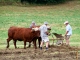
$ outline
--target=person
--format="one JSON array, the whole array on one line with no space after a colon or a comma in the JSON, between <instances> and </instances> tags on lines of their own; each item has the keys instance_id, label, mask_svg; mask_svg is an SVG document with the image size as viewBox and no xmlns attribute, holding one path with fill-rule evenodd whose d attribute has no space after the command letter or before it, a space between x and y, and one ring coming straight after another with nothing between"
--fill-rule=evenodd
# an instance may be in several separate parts
<instances>
[{"instance_id":1,"label":"person","mask_svg":"<svg viewBox=\"0 0 80 60\"><path fill-rule=\"evenodd\" d=\"M33 20L30 26L31 29L36 26L36 24ZM31 43L29 43L28 47L31 47Z\"/></svg>"},{"instance_id":2,"label":"person","mask_svg":"<svg viewBox=\"0 0 80 60\"><path fill-rule=\"evenodd\" d=\"M30 26L30 28L32 28L36 26L36 24L33 20Z\"/></svg>"},{"instance_id":3,"label":"person","mask_svg":"<svg viewBox=\"0 0 80 60\"><path fill-rule=\"evenodd\" d=\"M42 49L42 45L43 47L44 42L46 42L46 50L48 50L49 42L48 33L49 35L47 27L48 23L49 22L43 22L45 23L41 26L40 26L39 30L40 30L41 41L42 39L40 46L41 51Z\"/></svg>"},{"instance_id":4,"label":"person","mask_svg":"<svg viewBox=\"0 0 80 60\"><path fill-rule=\"evenodd\" d=\"M66 27L65 37L66 43L66 45L69 45L70 41L69 43L70 36L72 35L72 28L69 23L70 22L66 21L64 23Z\"/></svg>"}]
</instances>

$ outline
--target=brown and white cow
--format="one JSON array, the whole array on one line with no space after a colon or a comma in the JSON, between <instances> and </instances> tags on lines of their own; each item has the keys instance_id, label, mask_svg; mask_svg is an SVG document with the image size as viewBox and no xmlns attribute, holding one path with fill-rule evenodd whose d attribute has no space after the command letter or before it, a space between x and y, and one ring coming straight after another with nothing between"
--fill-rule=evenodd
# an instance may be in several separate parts
<instances>
[{"instance_id":1,"label":"brown and white cow","mask_svg":"<svg viewBox=\"0 0 80 60\"><path fill-rule=\"evenodd\" d=\"M23 41L24 43L24 48L26 48L26 42L32 43L30 42L34 41L33 42L36 50L37 46L36 48L36 40L39 39L40 35L40 31L34 31L30 28L26 28L16 27L12 26L14 27L10 27L8 31L8 35L7 44L7 48L9 48L9 43L12 39L14 42L15 49L16 47L17 49L16 44L17 39L19 41ZM39 47L40 45L40 39L39 41Z\"/></svg>"}]
</instances>

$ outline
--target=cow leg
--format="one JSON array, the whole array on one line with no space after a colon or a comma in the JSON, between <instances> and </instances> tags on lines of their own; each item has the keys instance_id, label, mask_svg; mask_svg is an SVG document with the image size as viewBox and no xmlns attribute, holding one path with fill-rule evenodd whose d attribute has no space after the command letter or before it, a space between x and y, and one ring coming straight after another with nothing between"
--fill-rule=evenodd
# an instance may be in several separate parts
<instances>
[{"instance_id":1,"label":"cow leg","mask_svg":"<svg viewBox=\"0 0 80 60\"><path fill-rule=\"evenodd\" d=\"M31 43L30 41L28 47L30 48L31 47Z\"/></svg>"},{"instance_id":2,"label":"cow leg","mask_svg":"<svg viewBox=\"0 0 80 60\"><path fill-rule=\"evenodd\" d=\"M7 47L5 48L9 48L9 43L11 39L12 38L8 38L7 41Z\"/></svg>"},{"instance_id":3,"label":"cow leg","mask_svg":"<svg viewBox=\"0 0 80 60\"><path fill-rule=\"evenodd\" d=\"M39 48L40 48L41 38L40 36L38 39Z\"/></svg>"},{"instance_id":4,"label":"cow leg","mask_svg":"<svg viewBox=\"0 0 80 60\"><path fill-rule=\"evenodd\" d=\"M24 49L26 49L26 41L24 41Z\"/></svg>"},{"instance_id":5,"label":"cow leg","mask_svg":"<svg viewBox=\"0 0 80 60\"><path fill-rule=\"evenodd\" d=\"M35 49L37 49L36 44L36 40L33 40L33 42Z\"/></svg>"},{"instance_id":6,"label":"cow leg","mask_svg":"<svg viewBox=\"0 0 80 60\"><path fill-rule=\"evenodd\" d=\"M15 48L16 49L17 48L16 44L16 40L13 40Z\"/></svg>"}]
</instances>

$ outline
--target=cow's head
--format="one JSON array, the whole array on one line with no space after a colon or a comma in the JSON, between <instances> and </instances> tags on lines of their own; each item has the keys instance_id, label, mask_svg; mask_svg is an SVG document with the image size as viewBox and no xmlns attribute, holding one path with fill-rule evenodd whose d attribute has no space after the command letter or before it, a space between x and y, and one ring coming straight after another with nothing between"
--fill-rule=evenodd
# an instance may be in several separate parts
<instances>
[{"instance_id":1,"label":"cow's head","mask_svg":"<svg viewBox=\"0 0 80 60\"><path fill-rule=\"evenodd\" d=\"M39 31L39 27L41 26L35 26L33 27L32 28L32 32L37 31Z\"/></svg>"},{"instance_id":2,"label":"cow's head","mask_svg":"<svg viewBox=\"0 0 80 60\"><path fill-rule=\"evenodd\" d=\"M32 31L39 31L39 28L37 27L33 28L32 27Z\"/></svg>"},{"instance_id":3,"label":"cow's head","mask_svg":"<svg viewBox=\"0 0 80 60\"><path fill-rule=\"evenodd\" d=\"M31 29L34 31L38 31L40 26L36 26ZM51 30L51 27L49 26L46 27L48 28L46 29Z\"/></svg>"},{"instance_id":4,"label":"cow's head","mask_svg":"<svg viewBox=\"0 0 80 60\"><path fill-rule=\"evenodd\" d=\"M41 26L36 26L32 28L31 31L34 35L40 37L40 33L39 28Z\"/></svg>"},{"instance_id":5,"label":"cow's head","mask_svg":"<svg viewBox=\"0 0 80 60\"><path fill-rule=\"evenodd\" d=\"M39 32L39 36L40 34L39 27L41 26L36 26L32 28L31 32L36 33L34 32ZM51 29L51 28L52 27L48 26L47 25L48 33L50 33Z\"/></svg>"}]
</instances>

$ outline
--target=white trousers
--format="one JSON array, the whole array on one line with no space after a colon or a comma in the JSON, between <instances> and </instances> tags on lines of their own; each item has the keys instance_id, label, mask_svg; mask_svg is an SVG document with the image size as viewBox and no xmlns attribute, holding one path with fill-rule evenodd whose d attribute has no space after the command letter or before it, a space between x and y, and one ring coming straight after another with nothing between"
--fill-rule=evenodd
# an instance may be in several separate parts
<instances>
[{"instance_id":1,"label":"white trousers","mask_svg":"<svg viewBox=\"0 0 80 60\"><path fill-rule=\"evenodd\" d=\"M48 42L49 40L49 38L47 37L41 37L43 42Z\"/></svg>"}]
</instances>

